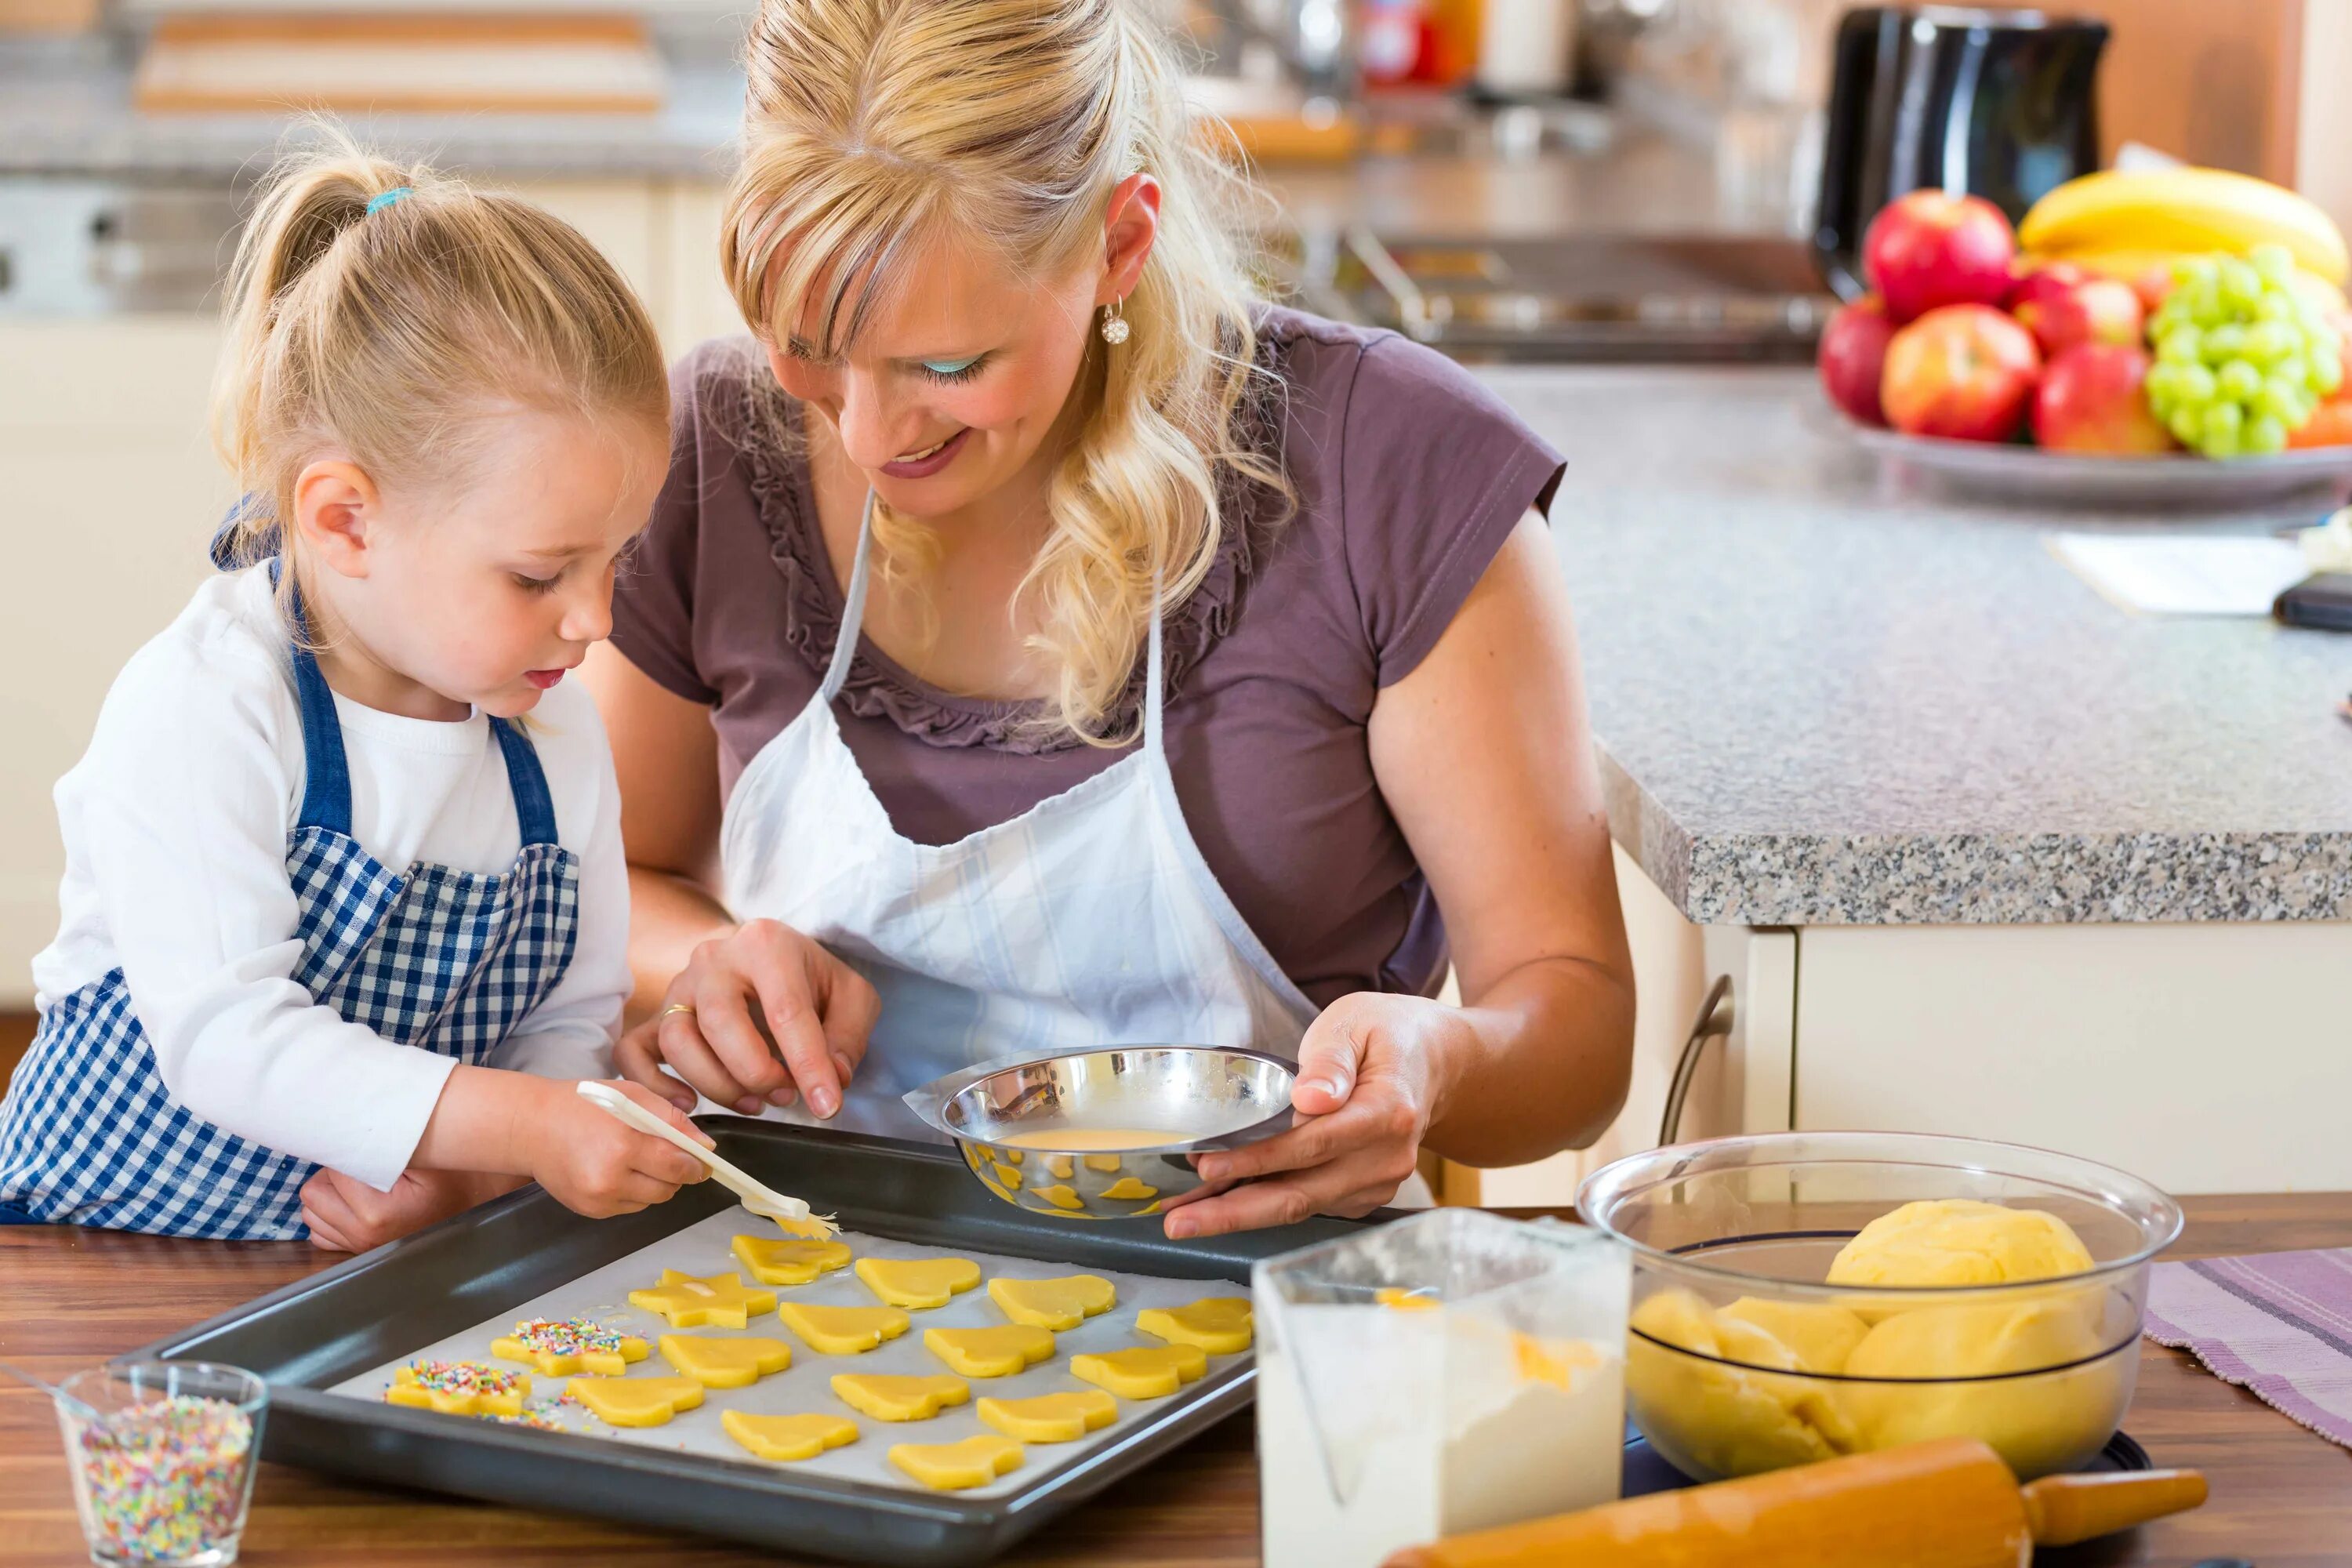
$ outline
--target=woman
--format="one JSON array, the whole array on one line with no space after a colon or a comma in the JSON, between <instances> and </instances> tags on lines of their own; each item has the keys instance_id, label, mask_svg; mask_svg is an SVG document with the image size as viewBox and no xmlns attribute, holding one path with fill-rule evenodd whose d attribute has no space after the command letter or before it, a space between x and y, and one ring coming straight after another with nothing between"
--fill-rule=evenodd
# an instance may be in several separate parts
<instances>
[{"instance_id":1,"label":"woman","mask_svg":"<svg viewBox=\"0 0 2352 1568\"><path fill-rule=\"evenodd\" d=\"M1168 1214L1171 1237L1367 1211L1396 1194L1424 1144L1467 1163L1516 1163L1599 1135L1623 1097L1633 991L1563 590L1540 519L1561 460L1468 377L1414 344L1251 302L1219 215L1231 181L1190 141L1176 74L1137 0L767 0L751 33L745 154L723 217L721 259L754 343L706 346L678 369L674 466L638 558L619 585L613 645L588 666L619 758L642 1013L620 1047L625 1072L673 1096L912 1133L901 1092L970 1062L1126 1040L1250 1044L1298 1057L1300 1125L1254 1148L1203 1159L1211 1195ZM1437 1003L1450 952L1465 1005Z\"/></svg>"}]
</instances>

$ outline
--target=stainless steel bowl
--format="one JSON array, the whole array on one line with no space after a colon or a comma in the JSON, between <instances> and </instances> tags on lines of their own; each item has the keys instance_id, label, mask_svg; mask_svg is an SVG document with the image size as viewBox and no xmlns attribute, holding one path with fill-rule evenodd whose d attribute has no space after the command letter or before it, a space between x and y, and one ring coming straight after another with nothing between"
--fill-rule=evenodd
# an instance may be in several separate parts
<instances>
[{"instance_id":1,"label":"stainless steel bowl","mask_svg":"<svg viewBox=\"0 0 2352 1568\"><path fill-rule=\"evenodd\" d=\"M904 1097L910 1110L950 1139L977 1179L998 1197L1031 1212L1072 1221L1157 1215L1168 1202L1202 1184L1190 1155L1254 1143L1290 1127L1294 1064L1271 1055L1249 1050L1187 1045L1143 1045L983 1065L928 1084ZM1155 1133L1160 1142L1105 1150L1094 1135L1116 1132Z\"/></svg>"}]
</instances>

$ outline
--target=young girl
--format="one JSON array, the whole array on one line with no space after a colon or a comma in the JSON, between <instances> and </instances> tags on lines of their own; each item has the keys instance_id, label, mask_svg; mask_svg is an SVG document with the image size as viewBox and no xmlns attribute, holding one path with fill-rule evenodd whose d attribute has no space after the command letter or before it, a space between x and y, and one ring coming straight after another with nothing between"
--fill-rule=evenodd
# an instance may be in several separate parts
<instances>
[{"instance_id":1,"label":"young girl","mask_svg":"<svg viewBox=\"0 0 2352 1568\"><path fill-rule=\"evenodd\" d=\"M42 1025L0 1110L0 1216L201 1237L310 1237L325 1247L369 1246L528 1177L592 1215L640 1209L700 1175L688 1156L586 1104L567 1079L604 1076L625 993L627 896L612 760L593 706L564 676L607 631L615 563L645 520L667 465L667 374L655 331L627 286L573 229L527 205L372 158L341 142L276 173L247 226L230 286L230 337L215 400L215 439L247 496L213 547L223 572L117 678L86 755L56 790L68 856L58 937L35 962ZM646 1107L688 1126L662 1098L630 1089Z\"/></svg>"}]
</instances>

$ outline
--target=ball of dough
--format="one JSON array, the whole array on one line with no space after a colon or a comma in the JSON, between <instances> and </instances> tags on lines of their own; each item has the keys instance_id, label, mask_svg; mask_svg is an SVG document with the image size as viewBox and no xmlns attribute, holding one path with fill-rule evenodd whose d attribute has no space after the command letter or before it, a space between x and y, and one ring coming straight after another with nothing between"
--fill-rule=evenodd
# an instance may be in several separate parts
<instances>
[{"instance_id":1,"label":"ball of dough","mask_svg":"<svg viewBox=\"0 0 2352 1568\"><path fill-rule=\"evenodd\" d=\"M2053 1214L1962 1198L1910 1202L1871 1222L1839 1251L1827 1274L1831 1285L1907 1287L1992 1285L2058 1278L2090 1270L2095 1261L2071 1226Z\"/></svg>"},{"instance_id":2,"label":"ball of dough","mask_svg":"<svg viewBox=\"0 0 2352 1568\"><path fill-rule=\"evenodd\" d=\"M1676 1465L1713 1477L1743 1476L1835 1457L1850 1450L1855 1435L1828 1385L1801 1377L1778 1376L1759 1367L1800 1371L1800 1358L1770 1332L1750 1322L1717 1314L1705 1301L1686 1290L1668 1289L1647 1298L1633 1312L1626 1373L1628 1398L1636 1421L1656 1447Z\"/></svg>"},{"instance_id":3,"label":"ball of dough","mask_svg":"<svg viewBox=\"0 0 2352 1568\"><path fill-rule=\"evenodd\" d=\"M2095 1289L2084 1288L2017 1302L1927 1307L1889 1316L1874 1327L1849 1358L1845 1373L1850 1378L1990 1380L1937 1383L1879 1382L1848 1384L1846 1404L1871 1450L1950 1436L1971 1436L1990 1443L2024 1480L2084 1462L2113 1433L2129 1399L2137 1370L2137 1342L2094 1361L2102 1347Z\"/></svg>"},{"instance_id":4,"label":"ball of dough","mask_svg":"<svg viewBox=\"0 0 2352 1568\"><path fill-rule=\"evenodd\" d=\"M1854 1312L1836 1304L1786 1301L1744 1297L1717 1310L1717 1319L1743 1322L1770 1336L1792 1354L1798 1366L1809 1373L1835 1373L1843 1372L1852 1352L1869 1331L1869 1326Z\"/></svg>"}]
</instances>

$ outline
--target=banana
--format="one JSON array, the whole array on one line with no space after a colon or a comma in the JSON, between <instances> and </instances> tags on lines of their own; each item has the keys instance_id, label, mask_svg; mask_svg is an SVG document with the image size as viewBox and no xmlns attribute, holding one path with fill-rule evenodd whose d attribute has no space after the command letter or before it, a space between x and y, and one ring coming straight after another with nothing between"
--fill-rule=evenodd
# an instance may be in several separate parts
<instances>
[{"instance_id":1,"label":"banana","mask_svg":"<svg viewBox=\"0 0 2352 1568\"><path fill-rule=\"evenodd\" d=\"M2019 227L2019 243L2027 251L2059 254L2090 251L2247 251L2264 243L2284 246L2303 269L2340 287L2352 274L2344 236L2322 210L2296 193L2252 177L2221 170L2176 168L2136 173L2101 172L2079 177L2053 189L2030 209Z\"/></svg>"}]
</instances>

